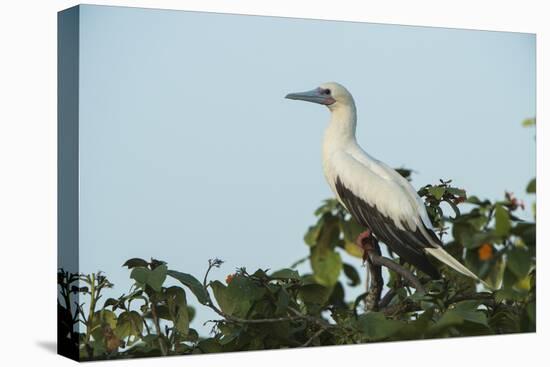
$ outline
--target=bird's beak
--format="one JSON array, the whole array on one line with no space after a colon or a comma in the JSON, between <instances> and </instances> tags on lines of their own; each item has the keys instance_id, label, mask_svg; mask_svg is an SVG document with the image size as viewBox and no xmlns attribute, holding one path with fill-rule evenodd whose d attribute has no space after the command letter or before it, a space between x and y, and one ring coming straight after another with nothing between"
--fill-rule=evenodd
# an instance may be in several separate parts
<instances>
[{"instance_id":1,"label":"bird's beak","mask_svg":"<svg viewBox=\"0 0 550 367\"><path fill-rule=\"evenodd\" d=\"M301 100L326 105L330 105L336 101L331 96L322 94L322 90L320 88L316 88L316 89L309 91L297 93L291 93L286 95L285 98L290 99L297 100Z\"/></svg>"}]
</instances>

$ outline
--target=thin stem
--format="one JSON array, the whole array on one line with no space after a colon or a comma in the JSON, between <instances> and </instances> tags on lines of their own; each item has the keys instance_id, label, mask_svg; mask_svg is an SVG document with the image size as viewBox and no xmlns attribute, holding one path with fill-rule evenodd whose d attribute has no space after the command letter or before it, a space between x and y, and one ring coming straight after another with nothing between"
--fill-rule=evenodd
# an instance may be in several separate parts
<instances>
[{"instance_id":1,"label":"thin stem","mask_svg":"<svg viewBox=\"0 0 550 367\"><path fill-rule=\"evenodd\" d=\"M389 316L406 313L408 312L417 311L421 310L421 308L414 303L412 302L403 302L392 306L386 307L383 311L384 315Z\"/></svg>"},{"instance_id":2,"label":"thin stem","mask_svg":"<svg viewBox=\"0 0 550 367\"><path fill-rule=\"evenodd\" d=\"M89 283L90 289L90 303L88 315L88 319L86 323L87 325L85 338L85 342L86 346L89 343L91 335L94 318L96 301L95 296L96 298L95 277L95 273L92 273Z\"/></svg>"},{"instance_id":3,"label":"thin stem","mask_svg":"<svg viewBox=\"0 0 550 367\"><path fill-rule=\"evenodd\" d=\"M209 267L208 267L203 279L203 286L206 290L208 286L207 282L208 276L208 275L213 266L209 261Z\"/></svg>"},{"instance_id":4,"label":"thin stem","mask_svg":"<svg viewBox=\"0 0 550 367\"><path fill-rule=\"evenodd\" d=\"M208 287L208 282L207 284L208 278L209 273L213 267L220 267L223 262L222 260L216 258L214 259L209 259L208 262L209 265L207 270L204 276L203 282L203 286L205 289L205 291Z\"/></svg>"},{"instance_id":5,"label":"thin stem","mask_svg":"<svg viewBox=\"0 0 550 367\"><path fill-rule=\"evenodd\" d=\"M161 354L164 356L168 355L167 354L166 346L164 345L162 337L163 335L161 331L160 326L159 320L157 314L156 307L155 303L151 303L151 310L152 316L157 333L158 337L159 346L161 350Z\"/></svg>"},{"instance_id":6,"label":"thin stem","mask_svg":"<svg viewBox=\"0 0 550 367\"><path fill-rule=\"evenodd\" d=\"M324 332L326 331L326 328L321 328L308 339L302 346L302 347L306 347L308 346L318 337Z\"/></svg>"},{"instance_id":7,"label":"thin stem","mask_svg":"<svg viewBox=\"0 0 550 367\"><path fill-rule=\"evenodd\" d=\"M145 319L143 323L146 329L147 333L147 335L151 335L150 329L148 324L146 320Z\"/></svg>"},{"instance_id":8,"label":"thin stem","mask_svg":"<svg viewBox=\"0 0 550 367\"><path fill-rule=\"evenodd\" d=\"M491 207L487 216L487 221L484 226L483 229L485 231L487 230L492 219L495 208L494 206L492 207Z\"/></svg>"}]
</instances>

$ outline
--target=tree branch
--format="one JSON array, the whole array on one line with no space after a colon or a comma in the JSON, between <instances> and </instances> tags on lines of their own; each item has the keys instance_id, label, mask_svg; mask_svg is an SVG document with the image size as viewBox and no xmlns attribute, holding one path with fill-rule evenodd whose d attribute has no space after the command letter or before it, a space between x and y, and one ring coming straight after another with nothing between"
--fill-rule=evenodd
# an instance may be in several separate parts
<instances>
[{"instance_id":1,"label":"tree branch","mask_svg":"<svg viewBox=\"0 0 550 367\"><path fill-rule=\"evenodd\" d=\"M383 281L381 267L382 265L394 271L418 291L425 292L424 288L419 280L415 277L413 273L404 267L396 263L392 260L382 256L378 240L372 234L369 229L358 235L356 242L364 251L363 259L367 262L370 276L370 284L367 284L368 292L365 298L365 304L367 310L377 311L380 307L382 288L383 290ZM384 306L387 305L393 296L393 294L384 299Z\"/></svg>"},{"instance_id":2,"label":"tree branch","mask_svg":"<svg viewBox=\"0 0 550 367\"><path fill-rule=\"evenodd\" d=\"M424 288L420 281L416 278L412 272L398 264L387 258L373 253L369 253L369 257L372 262L380 266L384 266L390 269L399 274L413 287L417 289L417 291L425 292Z\"/></svg>"}]
</instances>

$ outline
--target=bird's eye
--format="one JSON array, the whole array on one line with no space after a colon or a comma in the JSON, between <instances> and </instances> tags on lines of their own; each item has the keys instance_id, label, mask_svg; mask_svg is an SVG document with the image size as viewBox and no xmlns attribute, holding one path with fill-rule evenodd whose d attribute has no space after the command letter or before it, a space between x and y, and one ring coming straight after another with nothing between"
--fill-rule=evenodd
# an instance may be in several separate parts
<instances>
[{"instance_id":1,"label":"bird's eye","mask_svg":"<svg viewBox=\"0 0 550 367\"><path fill-rule=\"evenodd\" d=\"M324 91L323 89L323 94L328 95L332 94L331 93L331 90L329 89L325 89Z\"/></svg>"}]
</instances>

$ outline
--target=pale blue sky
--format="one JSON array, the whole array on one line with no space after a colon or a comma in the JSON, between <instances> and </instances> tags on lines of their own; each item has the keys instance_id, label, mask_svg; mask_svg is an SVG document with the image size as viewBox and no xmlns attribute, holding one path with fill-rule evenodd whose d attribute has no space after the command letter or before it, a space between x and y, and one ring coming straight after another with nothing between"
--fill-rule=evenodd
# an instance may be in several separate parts
<instances>
[{"instance_id":1,"label":"pale blue sky","mask_svg":"<svg viewBox=\"0 0 550 367\"><path fill-rule=\"evenodd\" d=\"M355 97L358 110L358 141L370 154L395 167L403 166L415 168L414 187L446 178L480 197L500 198L506 189L523 198L527 181L535 175L535 151L534 130L520 127L522 120L535 114L535 35L525 34L216 14L91 6L82 6L80 30L80 271L105 271L116 286L111 296L126 292L130 284L128 271L120 266L128 257L158 258L167 261L171 268L202 276L209 258L220 257L227 262L212 275L221 279L242 265L249 269L285 267L309 252L302 240L306 227L314 222L313 211L331 193L322 176L320 147L323 131L329 117L325 107L283 99L285 93L310 89L326 81L337 81L347 86ZM201 309L195 326L204 333L202 321L214 316Z\"/></svg>"}]
</instances>

